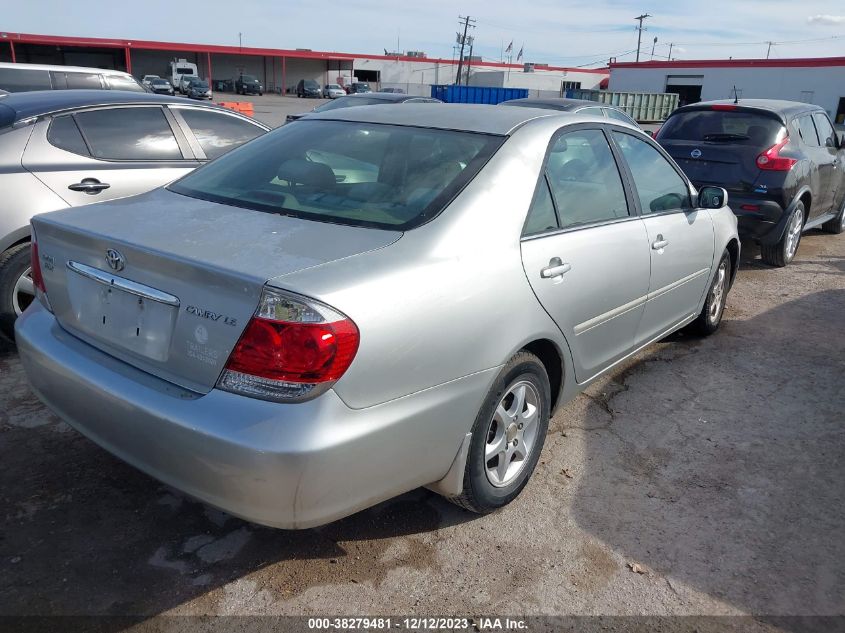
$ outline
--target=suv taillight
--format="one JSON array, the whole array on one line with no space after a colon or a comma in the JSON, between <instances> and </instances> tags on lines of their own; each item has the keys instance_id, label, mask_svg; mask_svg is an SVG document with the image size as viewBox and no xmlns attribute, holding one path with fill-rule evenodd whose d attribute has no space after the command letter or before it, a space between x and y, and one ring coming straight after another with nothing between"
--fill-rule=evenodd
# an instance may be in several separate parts
<instances>
[{"instance_id":1,"label":"suv taillight","mask_svg":"<svg viewBox=\"0 0 845 633\"><path fill-rule=\"evenodd\" d=\"M299 401L315 397L329 388L345 373L355 357L360 339L358 328L349 318L330 307L314 300L265 287L258 308L246 327L230 356L217 385L222 389L247 396L276 401Z\"/></svg>"},{"instance_id":2,"label":"suv taillight","mask_svg":"<svg viewBox=\"0 0 845 633\"><path fill-rule=\"evenodd\" d=\"M786 146L789 140L788 135L785 138L767 150L757 156L756 163L761 170L778 171L788 171L797 163L797 159L780 156L779 152Z\"/></svg>"}]
</instances>

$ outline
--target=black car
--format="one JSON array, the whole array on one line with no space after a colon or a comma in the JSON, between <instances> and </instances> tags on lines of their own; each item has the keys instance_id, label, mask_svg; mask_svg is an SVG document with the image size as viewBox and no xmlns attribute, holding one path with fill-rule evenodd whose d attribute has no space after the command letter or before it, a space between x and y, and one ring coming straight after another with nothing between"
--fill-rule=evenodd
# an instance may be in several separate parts
<instances>
[{"instance_id":1,"label":"black car","mask_svg":"<svg viewBox=\"0 0 845 633\"><path fill-rule=\"evenodd\" d=\"M728 203L738 218L740 236L760 243L762 259L770 265L785 266L794 258L802 232L819 226L829 233L841 233L845 227L845 141L838 137L825 111L817 105L773 100L744 99L704 102L679 108L669 117L656 136L659 143L668 151L697 187L712 185L724 187L729 193Z\"/></svg>"},{"instance_id":2,"label":"black car","mask_svg":"<svg viewBox=\"0 0 845 633\"><path fill-rule=\"evenodd\" d=\"M323 94L319 84L313 80L309 80L301 79L296 86L296 96L302 98L321 98Z\"/></svg>"},{"instance_id":3,"label":"black car","mask_svg":"<svg viewBox=\"0 0 845 633\"><path fill-rule=\"evenodd\" d=\"M149 91L155 94L174 95L174 90L170 82L164 79L157 78L150 81L148 87Z\"/></svg>"},{"instance_id":4,"label":"black car","mask_svg":"<svg viewBox=\"0 0 845 633\"><path fill-rule=\"evenodd\" d=\"M253 94L263 95L264 88L260 81L256 77L249 75L240 75L234 82L235 93L244 95Z\"/></svg>"},{"instance_id":5,"label":"black car","mask_svg":"<svg viewBox=\"0 0 845 633\"><path fill-rule=\"evenodd\" d=\"M615 106L587 100L566 98L522 98L505 101L498 105L530 107L570 112L609 118L639 127L635 120L621 109Z\"/></svg>"},{"instance_id":6,"label":"black car","mask_svg":"<svg viewBox=\"0 0 845 633\"><path fill-rule=\"evenodd\" d=\"M434 98L424 97L418 97L411 95L399 93L368 93L364 94L349 95L337 98L314 108L311 112L324 112L347 107L373 105L412 103L443 103L439 100ZM295 121L305 116L310 113L288 114L285 122Z\"/></svg>"},{"instance_id":7,"label":"black car","mask_svg":"<svg viewBox=\"0 0 845 633\"><path fill-rule=\"evenodd\" d=\"M348 87L348 94L357 94L370 93L372 92L371 88L369 84L365 82L352 82Z\"/></svg>"}]
</instances>

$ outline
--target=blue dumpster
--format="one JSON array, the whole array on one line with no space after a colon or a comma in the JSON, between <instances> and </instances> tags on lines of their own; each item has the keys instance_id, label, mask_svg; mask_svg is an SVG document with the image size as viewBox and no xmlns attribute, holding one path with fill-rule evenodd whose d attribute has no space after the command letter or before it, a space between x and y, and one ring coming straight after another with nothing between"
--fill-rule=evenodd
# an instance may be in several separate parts
<instances>
[{"instance_id":1,"label":"blue dumpster","mask_svg":"<svg viewBox=\"0 0 845 633\"><path fill-rule=\"evenodd\" d=\"M466 103L489 104L493 105L513 99L526 98L528 94L528 89L455 85L431 85L431 96L447 103Z\"/></svg>"}]
</instances>

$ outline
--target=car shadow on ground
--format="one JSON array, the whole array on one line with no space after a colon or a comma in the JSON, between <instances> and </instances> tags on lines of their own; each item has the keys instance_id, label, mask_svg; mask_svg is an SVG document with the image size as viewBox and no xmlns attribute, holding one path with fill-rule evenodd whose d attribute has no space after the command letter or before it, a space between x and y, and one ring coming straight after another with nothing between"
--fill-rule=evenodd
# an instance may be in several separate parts
<instances>
[{"instance_id":1,"label":"car shadow on ground","mask_svg":"<svg viewBox=\"0 0 845 633\"><path fill-rule=\"evenodd\" d=\"M388 553L392 538L432 532L476 518L422 488L321 528L299 531L285 531L265 528L237 519L176 492L111 456L52 415L29 390L13 347L4 343L0 345L0 391L4 391L7 407L0 415L0 505L4 516L0 531L0 564L4 569L0 583L0 615L157 615L271 564L285 562L272 577L272 591L287 597L340 578L350 582L378 584L391 570L399 567L436 568L436 547L425 539L409 539ZM114 631L124 627L126 622L114 621ZM100 622L101 630L110 628L108 622Z\"/></svg>"},{"instance_id":2,"label":"car shadow on ground","mask_svg":"<svg viewBox=\"0 0 845 633\"><path fill-rule=\"evenodd\" d=\"M647 575L665 581L682 603L692 604L701 592L726 605L752 614L840 615L845 587L843 525L845 521L845 390L845 337L842 332L845 309L845 290L826 290L804 296L746 320L726 318L718 335L703 340L677 334L613 376L577 425L583 432L588 471L579 476L570 511L580 528L600 539Z\"/></svg>"}]
</instances>

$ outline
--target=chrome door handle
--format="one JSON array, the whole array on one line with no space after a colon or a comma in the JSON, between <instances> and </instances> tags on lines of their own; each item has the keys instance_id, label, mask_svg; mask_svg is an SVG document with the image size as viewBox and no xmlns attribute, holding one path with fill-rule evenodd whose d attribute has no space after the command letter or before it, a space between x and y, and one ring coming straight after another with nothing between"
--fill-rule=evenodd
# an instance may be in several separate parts
<instances>
[{"instance_id":1,"label":"chrome door handle","mask_svg":"<svg viewBox=\"0 0 845 633\"><path fill-rule=\"evenodd\" d=\"M660 250L666 247L669 243L669 241L664 239L662 235L658 233L657 239L652 244L652 250Z\"/></svg>"},{"instance_id":2,"label":"chrome door handle","mask_svg":"<svg viewBox=\"0 0 845 633\"><path fill-rule=\"evenodd\" d=\"M68 186L68 190L83 192L93 196L106 189L110 188L110 184L101 182L95 178L84 178L81 182L72 184Z\"/></svg>"},{"instance_id":3,"label":"chrome door handle","mask_svg":"<svg viewBox=\"0 0 845 633\"><path fill-rule=\"evenodd\" d=\"M549 265L540 271L541 278L552 278L561 276L571 270L571 265L568 263L563 263L560 258L555 257L550 260Z\"/></svg>"}]
</instances>

